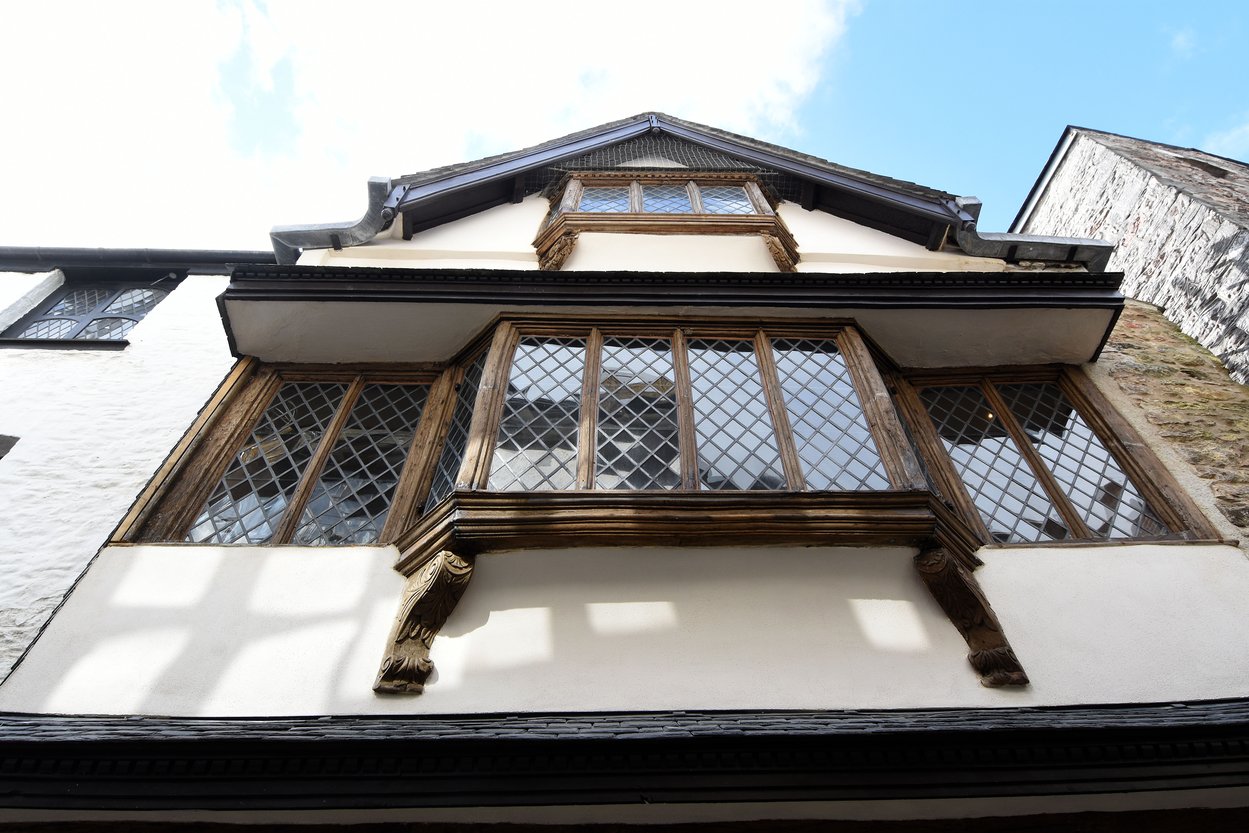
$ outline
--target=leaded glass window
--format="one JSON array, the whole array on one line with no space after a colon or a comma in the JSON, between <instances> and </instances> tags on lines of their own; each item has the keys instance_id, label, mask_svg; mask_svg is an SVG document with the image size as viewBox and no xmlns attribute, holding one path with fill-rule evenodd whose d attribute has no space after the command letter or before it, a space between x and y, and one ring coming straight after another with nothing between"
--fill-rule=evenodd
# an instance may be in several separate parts
<instances>
[{"instance_id":1,"label":"leaded glass window","mask_svg":"<svg viewBox=\"0 0 1249 833\"><path fill-rule=\"evenodd\" d=\"M527 335L521 339L513 357L488 486L493 490L565 490L576 487L581 390L586 345L584 339L540 338Z\"/></svg>"},{"instance_id":2,"label":"leaded glass window","mask_svg":"<svg viewBox=\"0 0 1249 833\"><path fill-rule=\"evenodd\" d=\"M367 383L361 377L352 382L283 381L234 456L185 536L188 542L224 544L362 544L378 542L428 397L429 385Z\"/></svg>"},{"instance_id":3,"label":"leaded glass window","mask_svg":"<svg viewBox=\"0 0 1249 833\"><path fill-rule=\"evenodd\" d=\"M790 490L853 491L891 488L845 363L833 339L771 339L756 331L733 337L700 338L695 330L639 335L594 332L581 336L522 335L514 352L496 438L487 488L498 491L587 489L606 490ZM583 407L583 391L593 391L592 408ZM580 459L581 449L593 449L593 460ZM459 442L454 425L448 447ZM593 379L586 380L586 368L594 368Z\"/></svg>"},{"instance_id":4,"label":"leaded glass window","mask_svg":"<svg viewBox=\"0 0 1249 833\"><path fill-rule=\"evenodd\" d=\"M681 485L675 374L670 340L663 339L611 337L604 340L598 389L598 428L596 445L595 486L602 489L673 489Z\"/></svg>"},{"instance_id":5,"label":"leaded glass window","mask_svg":"<svg viewBox=\"0 0 1249 833\"><path fill-rule=\"evenodd\" d=\"M429 495L425 507L427 511L454 491L457 477L467 449L469 431L478 390L480 386L487 356L484 350L467 368L457 389L456 402L444 445L437 462Z\"/></svg>"},{"instance_id":6,"label":"leaded glass window","mask_svg":"<svg viewBox=\"0 0 1249 833\"><path fill-rule=\"evenodd\" d=\"M928 386L919 395L958 475L994 540L1003 543L1041 542L1069 539L1118 539L1165 536L1170 530L1056 382L1008 383L983 380L977 384Z\"/></svg>"},{"instance_id":7,"label":"leaded glass window","mask_svg":"<svg viewBox=\"0 0 1249 833\"><path fill-rule=\"evenodd\" d=\"M583 190L579 207L579 211L610 213L622 213L630 211L630 187L626 186L594 187L587 187Z\"/></svg>"},{"instance_id":8,"label":"leaded glass window","mask_svg":"<svg viewBox=\"0 0 1249 833\"><path fill-rule=\"evenodd\" d=\"M30 340L121 341L168 293L168 289L147 285L111 283L107 284L66 284L38 308L4 332L3 337Z\"/></svg>"}]
</instances>

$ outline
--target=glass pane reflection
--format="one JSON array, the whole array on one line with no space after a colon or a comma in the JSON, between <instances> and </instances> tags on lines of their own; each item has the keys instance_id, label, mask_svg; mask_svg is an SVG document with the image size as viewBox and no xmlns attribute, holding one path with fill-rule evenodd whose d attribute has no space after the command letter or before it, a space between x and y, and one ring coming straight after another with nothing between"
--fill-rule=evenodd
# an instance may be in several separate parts
<instances>
[{"instance_id":1,"label":"glass pane reflection","mask_svg":"<svg viewBox=\"0 0 1249 833\"><path fill-rule=\"evenodd\" d=\"M596 443L595 486L604 489L674 489L681 485L675 380L670 343L664 339L624 338L611 337L604 339L598 397L598 429Z\"/></svg>"}]
</instances>

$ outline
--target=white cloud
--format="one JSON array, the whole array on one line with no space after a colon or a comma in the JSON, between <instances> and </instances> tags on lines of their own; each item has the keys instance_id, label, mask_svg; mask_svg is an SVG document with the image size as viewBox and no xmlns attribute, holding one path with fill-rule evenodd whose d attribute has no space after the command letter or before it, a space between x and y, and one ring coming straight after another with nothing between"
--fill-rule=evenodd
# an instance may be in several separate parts
<instances>
[{"instance_id":1,"label":"white cloud","mask_svg":"<svg viewBox=\"0 0 1249 833\"><path fill-rule=\"evenodd\" d=\"M650 108L768 139L786 141L797 134L795 113L819 82L823 56L844 33L855 0L691 3L649 0L611 6L580 2L427 4L382 2L318 3L295 1L158 2L26 4L10 8L0 42L0 98L8 124L0 164L0 245L267 246L267 229L274 224L347 220L362 212L368 175L392 176L523 146ZM238 130L266 130L270 110L280 106L292 126L281 142L238 141ZM759 32L784 32L781 44Z\"/></svg>"},{"instance_id":2,"label":"white cloud","mask_svg":"<svg viewBox=\"0 0 1249 833\"><path fill-rule=\"evenodd\" d=\"M1213 154L1244 161L1249 161L1249 116L1246 116L1242 123L1226 130L1214 133L1206 137L1199 147Z\"/></svg>"},{"instance_id":3,"label":"white cloud","mask_svg":"<svg viewBox=\"0 0 1249 833\"><path fill-rule=\"evenodd\" d=\"M1190 28L1185 28L1172 33L1170 43L1171 52L1178 57L1185 59L1190 57L1194 54L1197 41L1195 32Z\"/></svg>"}]
</instances>

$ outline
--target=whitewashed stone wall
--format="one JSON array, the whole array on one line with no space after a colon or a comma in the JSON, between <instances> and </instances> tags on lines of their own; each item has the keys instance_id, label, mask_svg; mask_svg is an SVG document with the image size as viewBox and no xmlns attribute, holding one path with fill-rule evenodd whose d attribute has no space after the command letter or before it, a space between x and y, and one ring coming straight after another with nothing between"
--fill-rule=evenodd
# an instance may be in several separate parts
<instances>
[{"instance_id":1,"label":"whitewashed stone wall","mask_svg":"<svg viewBox=\"0 0 1249 833\"><path fill-rule=\"evenodd\" d=\"M1159 157L1157 164L1178 166L1174 179L1163 179L1086 135L1078 133L1023 228L1024 233L1102 238L1118 246L1108 268L1125 272L1124 294L1164 307L1167 318L1218 356L1239 383L1249 383L1249 229L1222 215L1182 190L1182 160ZM1249 202L1249 190L1239 199Z\"/></svg>"},{"instance_id":2,"label":"whitewashed stone wall","mask_svg":"<svg viewBox=\"0 0 1249 833\"><path fill-rule=\"evenodd\" d=\"M0 658L2 680L93 557L232 365L214 300L228 280L223 276L193 276L184 281L131 332L129 347L121 351L2 348L0 352L0 433L20 438L0 463ZM0 310L7 312L48 281L48 276L0 274Z\"/></svg>"}]
</instances>

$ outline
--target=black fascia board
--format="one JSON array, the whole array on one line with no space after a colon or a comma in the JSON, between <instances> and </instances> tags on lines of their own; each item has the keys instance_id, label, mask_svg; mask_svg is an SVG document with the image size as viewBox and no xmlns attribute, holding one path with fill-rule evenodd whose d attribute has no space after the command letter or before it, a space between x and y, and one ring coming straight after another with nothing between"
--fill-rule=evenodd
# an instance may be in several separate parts
<instances>
[{"instance_id":1,"label":"black fascia board","mask_svg":"<svg viewBox=\"0 0 1249 833\"><path fill-rule=\"evenodd\" d=\"M41 247L0 247L0 270L21 272L48 271L59 268L90 267L105 269L158 269L174 271L193 272L208 268L215 269L218 273L237 264L271 264L276 262L273 251L189 249Z\"/></svg>"},{"instance_id":2,"label":"black fascia board","mask_svg":"<svg viewBox=\"0 0 1249 833\"><path fill-rule=\"evenodd\" d=\"M268 718L72 717L44 715L0 715L0 807L117 810L205 809L216 810L332 809L934 799L1144 792L1249 787L1249 717L1244 699L1209 703L1137 704L1097 707L986 708L896 711L790 712L745 711Z\"/></svg>"},{"instance_id":3,"label":"black fascia board","mask_svg":"<svg viewBox=\"0 0 1249 833\"><path fill-rule=\"evenodd\" d=\"M967 219L944 201L930 201L886 187L827 170L814 164L736 142L724 137L713 135L665 120L662 116L656 116L657 122L662 130L691 142L713 149L822 185L850 192L874 201L903 208L938 223L951 224Z\"/></svg>"},{"instance_id":4,"label":"black fascia board","mask_svg":"<svg viewBox=\"0 0 1249 833\"><path fill-rule=\"evenodd\" d=\"M444 213L449 204L475 204L481 210L507 201L506 196L474 198L464 198L463 193L510 180L526 172L654 131L661 132L788 174L874 205L909 215L932 225L947 226L973 219L945 200L926 199L830 170L813 163L709 133L688 125L676 123L659 114L646 114L630 122L560 144L465 170L423 183L401 186L402 194L395 200L395 209L406 214L420 213L410 224L414 231L435 226L472 212L450 210L451 214ZM851 212L867 220L871 227L902 236L914 242L925 243L933 236L933 230L912 231L909 223L867 208ZM447 200L452 195L461 195L458 201Z\"/></svg>"},{"instance_id":5,"label":"black fascia board","mask_svg":"<svg viewBox=\"0 0 1249 833\"><path fill-rule=\"evenodd\" d=\"M468 269L464 270L370 269L308 266L252 267L237 267L221 299L224 309L227 302L439 302L551 306L738 306L815 309L837 307L918 309L1087 308L1120 310L1125 300L1119 290L1122 273L1091 274L1072 270L1059 273L1016 272L1012 273L812 273L562 272Z\"/></svg>"},{"instance_id":6,"label":"black fascia board","mask_svg":"<svg viewBox=\"0 0 1249 833\"><path fill-rule=\"evenodd\" d=\"M549 165L564 159L577 156L645 134L652 128L650 119L643 117L627 124L613 127L602 132L572 140L568 143L546 148L467 170L425 183L414 184L406 187L396 206L399 211L409 211L416 204L436 196L476 187L482 184L509 179L533 169Z\"/></svg>"}]
</instances>

